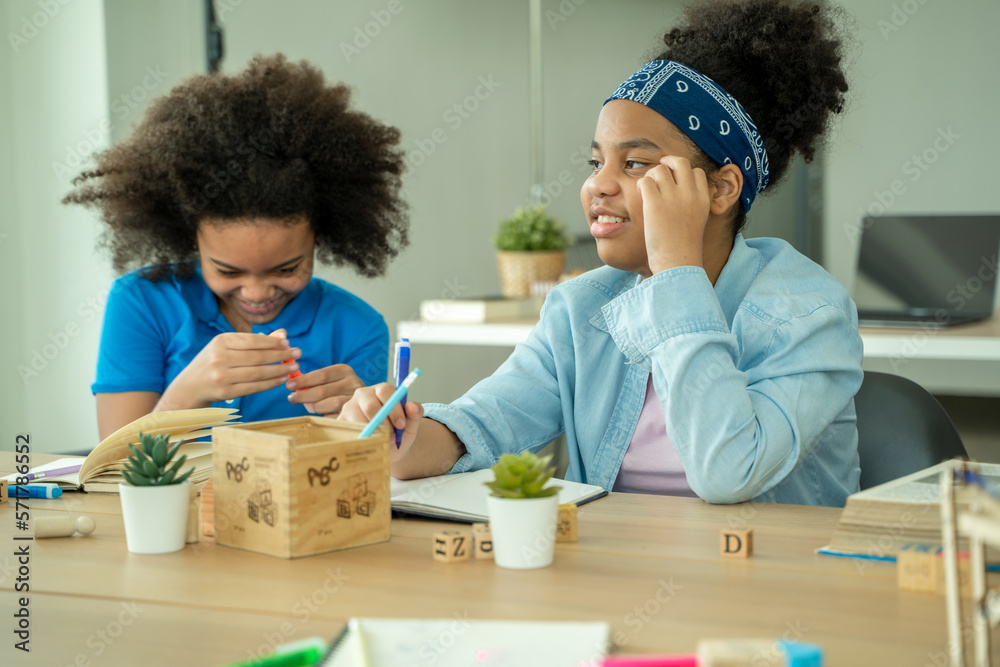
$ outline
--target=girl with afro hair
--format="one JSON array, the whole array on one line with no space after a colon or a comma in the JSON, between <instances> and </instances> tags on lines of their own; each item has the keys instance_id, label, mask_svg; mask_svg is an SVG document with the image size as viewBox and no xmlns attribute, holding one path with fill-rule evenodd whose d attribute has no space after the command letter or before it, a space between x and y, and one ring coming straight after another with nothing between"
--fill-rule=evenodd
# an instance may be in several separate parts
<instances>
[{"instance_id":1,"label":"girl with afro hair","mask_svg":"<svg viewBox=\"0 0 1000 667\"><path fill-rule=\"evenodd\" d=\"M327 86L320 72L305 62L291 63L281 55L255 58L240 75L195 75L155 101L128 139L97 156L96 168L79 175L64 202L95 207L104 221L103 241L120 276L108 296L94 385L101 438L149 412L214 406L237 408L245 422L315 413L336 414L355 389L385 379L389 332L381 315L358 297L313 275L314 261L352 267L364 276L377 276L407 242L407 211L399 193L403 163L398 131L349 108L349 90L343 85Z\"/></svg>"},{"instance_id":2,"label":"girl with afro hair","mask_svg":"<svg viewBox=\"0 0 1000 667\"><path fill-rule=\"evenodd\" d=\"M450 405L409 403L389 414L394 427L406 426L401 451L393 453L393 475L405 478L490 467L503 453L539 449L564 432L568 448L567 478L617 491L696 496L713 503L757 501L840 506L860 485L854 396L862 381L862 348L854 305L843 287L825 271L779 239L745 239L740 232L755 197L781 181L794 154L810 161L832 114L841 111L847 86L841 67L836 11L820 1L700 0L688 6L682 23L665 34L663 51L613 91L600 110L592 144L592 173L580 190L584 216L605 266L560 285L547 296L540 323L499 369ZM359 389L339 417L365 422L392 392L391 384Z\"/></svg>"}]
</instances>

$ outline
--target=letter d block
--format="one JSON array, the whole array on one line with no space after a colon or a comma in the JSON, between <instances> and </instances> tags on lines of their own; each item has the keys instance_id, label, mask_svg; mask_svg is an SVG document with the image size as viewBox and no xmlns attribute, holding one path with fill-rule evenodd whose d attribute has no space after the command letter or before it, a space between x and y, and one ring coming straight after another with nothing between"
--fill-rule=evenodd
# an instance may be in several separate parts
<instances>
[{"instance_id":1,"label":"letter d block","mask_svg":"<svg viewBox=\"0 0 1000 667\"><path fill-rule=\"evenodd\" d=\"M728 558L742 558L744 559L752 557L753 543L753 530L749 529L744 531L730 530L724 530L720 531L720 556Z\"/></svg>"},{"instance_id":2,"label":"letter d block","mask_svg":"<svg viewBox=\"0 0 1000 667\"><path fill-rule=\"evenodd\" d=\"M468 532L452 530L435 533L432 540L434 560L449 563L469 560L471 551L471 540Z\"/></svg>"},{"instance_id":3,"label":"letter d block","mask_svg":"<svg viewBox=\"0 0 1000 667\"><path fill-rule=\"evenodd\" d=\"M556 542L578 542L577 505L570 503L564 504L558 506L558 514L556 538Z\"/></svg>"},{"instance_id":4,"label":"letter d block","mask_svg":"<svg viewBox=\"0 0 1000 667\"><path fill-rule=\"evenodd\" d=\"M494 559L491 531L488 525L484 523L474 523L472 535L474 555L476 559Z\"/></svg>"}]
</instances>

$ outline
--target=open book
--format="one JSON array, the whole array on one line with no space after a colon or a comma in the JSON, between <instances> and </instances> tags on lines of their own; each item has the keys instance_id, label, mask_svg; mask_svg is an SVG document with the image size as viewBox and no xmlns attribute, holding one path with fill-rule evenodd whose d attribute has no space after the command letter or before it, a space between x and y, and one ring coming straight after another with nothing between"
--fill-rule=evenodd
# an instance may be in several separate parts
<instances>
[{"instance_id":1,"label":"open book","mask_svg":"<svg viewBox=\"0 0 1000 667\"><path fill-rule=\"evenodd\" d=\"M908 544L942 545L940 475L951 463L946 461L926 469L859 492L849 496L829 545L818 550L820 554L894 561L901 547ZM988 482L1000 488L1000 464L986 463L974 463L979 469L979 474ZM992 563L1000 562L1000 553L987 549L987 560ZM960 539L959 549L968 549L967 540Z\"/></svg>"},{"instance_id":2,"label":"open book","mask_svg":"<svg viewBox=\"0 0 1000 667\"><path fill-rule=\"evenodd\" d=\"M469 665L492 664L515 665L519 667L598 667L611 648L610 626L603 622L561 622L474 620L456 614L454 619L405 619L371 618L350 619L341 636L336 638L327 656L319 663L321 667L394 667L417 664L433 664L437 667L465 667Z\"/></svg>"},{"instance_id":3,"label":"open book","mask_svg":"<svg viewBox=\"0 0 1000 667\"><path fill-rule=\"evenodd\" d=\"M121 471L129 454L128 444L138 444L140 432L152 435L167 434L171 443L186 441L179 449L177 455L186 454L188 458L182 469L194 466L194 471L190 478L194 484L205 482L212 474L211 443L193 441L210 433L212 427L225 424L240 418L235 409L215 408L155 412L144 416L123 427L106 438L86 457L67 457L30 469L32 473L78 465L82 466L79 472L40 479L37 483L54 483L64 490L83 490L89 492L118 493L118 484L123 481ZM12 480L17 476L7 476L7 480Z\"/></svg>"},{"instance_id":4,"label":"open book","mask_svg":"<svg viewBox=\"0 0 1000 667\"><path fill-rule=\"evenodd\" d=\"M489 468L471 472L450 474L406 481L391 478L391 506L393 510L404 513L465 522L489 522L486 497L491 492L483 484L494 480L494 472ZM559 504L581 504L604 496L608 492L598 486L563 480L553 479L551 483L561 487L559 494Z\"/></svg>"}]
</instances>

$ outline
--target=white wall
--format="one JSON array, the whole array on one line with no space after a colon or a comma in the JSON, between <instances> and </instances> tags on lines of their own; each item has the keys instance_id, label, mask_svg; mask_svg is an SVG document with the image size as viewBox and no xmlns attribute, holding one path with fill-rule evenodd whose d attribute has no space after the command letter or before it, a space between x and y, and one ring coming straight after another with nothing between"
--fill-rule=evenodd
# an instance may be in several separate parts
<instances>
[{"instance_id":1,"label":"white wall","mask_svg":"<svg viewBox=\"0 0 1000 667\"><path fill-rule=\"evenodd\" d=\"M90 300L99 299L109 275L91 260L95 223L85 211L63 207L59 202L69 189L68 177L53 166L107 143L98 130L108 114L104 45L103 4L98 0L81 0L69 4L49 3L51 16L35 1L14 0L4 5L6 24L3 62L7 77L2 104L9 151L4 151L5 199L3 229L7 236L0 247L4 275L3 304L6 349L0 391L5 412L3 449L13 447L13 433L30 432L34 452L90 445L95 431L94 408L88 387L99 330L98 311L88 309ZM16 332L9 340L5 330Z\"/></svg>"},{"instance_id":2,"label":"white wall","mask_svg":"<svg viewBox=\"0 0 1000 667\"><path fill-rule=\"evenodd\" d=\"M859 23L860 48L851 78L851 104L833 132L826 159L825 266L848 286L853 285L862 212L883 213L999 212L1000 207L994 162L1000 151L1000 125L997 121L1000 104L1000 47L995 34L1000 24L1000 4L994 0L846 0L842 3L855 15Z\"/></svg>"},{"instance_id":3,"label":"white wall","mask_svg":"<svg viewBox=\"0 0 1000 667\"><path fill-rule=\"evenodd\" d=\"M64 451L91 447L97 443L96 415L89 387L92 382L105 295L113 275L106 257L95 250L99 226L92 211L59 203L71 188L72 177L93 164L89 156L129 130L152 95L166 92L177 79L204 68L204 47L200 36L201 3L195 0L150 6L118 0L80 0L39 4L29 0L12 0L1 7L5 39L0 58L0 232L1 310L5 314L0 399L4 449L12 447L14 433L31 432L33 451Z\"/></svg>"},{"instance_id":4,"label":"white wall","mask_svg":"<svg viewBox=\"0 0 1000 667\"><path fill-rule=\"evenodd\" d=\"M23 297L20 278L21 264L18 239L20 235L17 223L17 190L14 180L15 166L13 160L6 157L14 154L13 106L6 101L12 100L12 65L13 47L7 43L0 47L0 288L0 312L4 313L0 349L0 367L3 371L0 389L0 450L13 449L14 437L28 427L21 419L26 404L15 373L11 378L11 370L16 368L22 347L23 335L21 320ZM0 34L5 35L12 31L13 8L5 5L0 10Z\"/></svg>"},{"instance_id":5,"label":"white wall","mask_svg":"<svg viewBox=\"0 0 1000 667\"><path fill-rule=\"evenodd\" d=\"M104 0L105 8L107 47L108 91L112 143L121 140L139 120L151 100L166 93L179 81L191 75L205 73L207 66L204 33L205 19L204 0L172 0L168 2L136 2L132 0Z\"/></svg>"}]
</instances>

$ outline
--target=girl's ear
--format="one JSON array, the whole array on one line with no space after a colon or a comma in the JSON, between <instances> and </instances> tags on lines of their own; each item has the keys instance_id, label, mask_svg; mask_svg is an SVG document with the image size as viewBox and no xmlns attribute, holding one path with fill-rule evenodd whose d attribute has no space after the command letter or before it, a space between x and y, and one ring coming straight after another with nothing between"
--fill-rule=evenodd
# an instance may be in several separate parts
<instances>
[{"instance_id":1,"label":"girl's ear","mask_svg":"<svg viewBox=\"0 0 1000 667\"><path fill-rule=\"evenodd\" d=\"M726 213L734 204L738 204L742 189L743 179L741 170L735 164L725 164L713 175L712 190L712 197L710 209L710 213L720 215Z\"/></svg>"}]
</instances>

